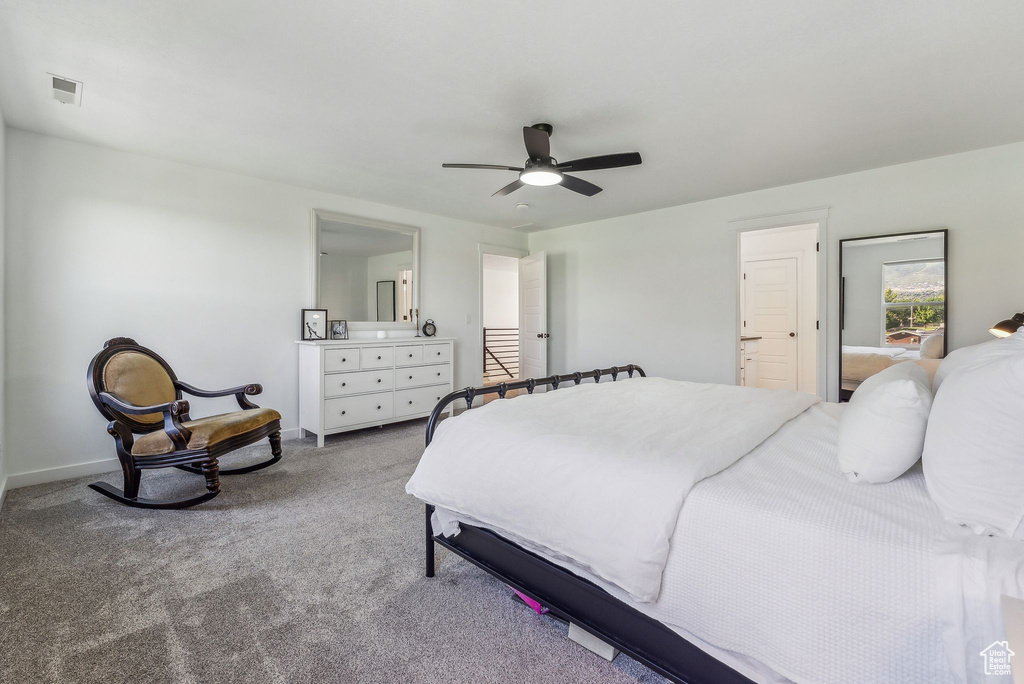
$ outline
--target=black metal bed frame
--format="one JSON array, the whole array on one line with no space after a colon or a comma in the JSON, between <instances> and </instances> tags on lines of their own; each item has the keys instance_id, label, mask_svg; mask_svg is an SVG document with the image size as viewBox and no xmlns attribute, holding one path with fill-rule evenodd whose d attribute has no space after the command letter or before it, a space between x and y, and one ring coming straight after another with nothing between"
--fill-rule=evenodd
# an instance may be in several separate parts
<instances>
[{"instance_id":1,"label":"black metal bed frame","mask_svg":"<svg viewBox=\"0 0 1024 684\"><path fill-rule=\"evenodd\" d=\"M431 521L434 505L425 506L426 578L435 575L435 544L439 544L548 608L555 617L577 625L670 680L684 684L749 684L750 680L677 634L663 624L615 598L596 585L534 554L488 530L463 524L459 535L449 538L433 535ZM494 393L503 399L510 390L525 389L531 395L537 387L548 386L556 390L562 385L572 382L577 385L587 378L599 382L604 375L616 380L619 374L647 376L639 366L632 365L502 383L489 387L467 388L448 394L439 401L428 419L426 431L426 446L430 446L439 418L455 400L463 399L470 409L477 397Z\"/></svg>"}]
</instances>

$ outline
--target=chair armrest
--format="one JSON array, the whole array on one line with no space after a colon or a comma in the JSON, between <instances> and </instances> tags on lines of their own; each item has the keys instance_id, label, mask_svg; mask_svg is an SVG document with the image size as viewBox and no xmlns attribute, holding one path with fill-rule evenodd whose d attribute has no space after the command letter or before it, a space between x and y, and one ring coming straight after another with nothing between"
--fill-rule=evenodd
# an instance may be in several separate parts
<instances>
[{"instance_id":1,"label":"chair armrest","mask_svg":"<svg viewBox=\"0 0 1024 684\"><path fill-rule=\"evenodd\" d=\"M127 415L142 415L154 413L162 413L164 418L164 430L172 442L176 450L187 449L188 442L191 437L191 432L181 424L179 417L188 415L190 409L189 402L184 399L151 406L139 406L131 404L108 392L101 392L98 396L103 404L114 410Z\"/></svg>"},{"instance_id":2,"label":"chair armrest","mask_svg":"<svg viewBox=\"0 0 1024 684\"><path fill-rule=\"evenodd\" d=\"M139 406L126 402L110 392L102 392L98 394L101 402L105 405L127 415L143 415L153 413L162 413L171 412L177 415L187 414L189 410L189 404L187 400L178 400L161 404L149 406Z\"/></svg>"},{"instance_id":3,"label":"chair armrest","mask_svg":"<svg viewBox=\"0 0 1024 684\"><path fill-rule=\"evenodd\" d=\"M255 383L228 389L218 390L203 390L181 381L175 381L176 388L194 396L205 398L213 398L229 396L235 396L237 402L242 409L254 409L259 407L248 400L246 396L254 396L262 393L263 390L262 385Z\"/></svg>"}]
</instances>

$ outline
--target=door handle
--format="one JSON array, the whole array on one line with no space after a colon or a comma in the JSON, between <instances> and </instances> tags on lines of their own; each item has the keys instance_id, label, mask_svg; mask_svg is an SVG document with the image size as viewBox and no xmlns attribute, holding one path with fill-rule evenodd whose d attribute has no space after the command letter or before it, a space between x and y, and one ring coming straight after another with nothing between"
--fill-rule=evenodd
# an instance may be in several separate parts
<instances>
[{"instance_id":1,"label":"door handle","mask_svg":"<svg viewBox=\"0 0 1024 684\"><path fill-rule=\"evenodd\" d=\"M791 338L796 336L796 333L794 332L790 332L789 335Z\"/></svg>"},{"instance_id":2,"label":"door handle","mask_svg":"<svg viewBox=\"0 0 1024 684\"><path fill-rule=\"evenodd\" d=\"M537 337L543 339L549 338L551 334L545 333L537 333Z\"/></svg>"}]
</instances>

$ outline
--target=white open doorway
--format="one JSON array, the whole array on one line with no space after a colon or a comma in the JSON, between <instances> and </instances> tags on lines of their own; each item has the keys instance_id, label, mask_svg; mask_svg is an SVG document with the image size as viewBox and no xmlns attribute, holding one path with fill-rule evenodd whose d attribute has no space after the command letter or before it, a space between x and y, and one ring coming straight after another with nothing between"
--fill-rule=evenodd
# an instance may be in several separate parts
<instances>
[{"instance_id":1,"label":"white open doorway","mask_svg":"<svg viewBox=\"0 0 1024 684\"><path fill-rule=\"evenodd\" d=\"M519 258L484 253L482 257L482 316L483 354L482 363L483 381L485 385L511 381L519 378Z\"/></svg>"},{"instance_id":2,"label":"white open doorway","mask_svg":"<svg viewBox=\"0 0 1024 684\"><path fill-rule=\"evenodd\" d=\"M743 385L764 388L797 390L824 395L825 389L821 363L825 359L820 349L824 338L819 311L822 303L820 244L820 224L814 222L739 232L739 290L738 313L740 337L739 345L738 382Z\"/></svg>"},{"instance_id":3,"label":"white open doorway","mask_svg":"<svg viewBox=\"0 0 1024 684\"><path fill-rule=\"evenodd\" d=\"M520 316L519 293L519 260L527 254L526 250L482 243L478 245L479 255L479 326L480 348L477 364L482 384L493 384L519 378L519 320Z\"/></svg>"}]
</instances>

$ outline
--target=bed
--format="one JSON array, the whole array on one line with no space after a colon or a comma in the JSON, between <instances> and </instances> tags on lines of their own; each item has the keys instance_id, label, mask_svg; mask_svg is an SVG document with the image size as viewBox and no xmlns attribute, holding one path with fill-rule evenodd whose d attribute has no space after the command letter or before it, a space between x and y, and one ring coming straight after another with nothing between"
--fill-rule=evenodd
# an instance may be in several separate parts
<instances>
[{"instance_id":1,"label":"bed","mask_svg":"<svg viewBox=\"0 0 1024 684\"><path fill-rule=\"evenodd\" d=\"M894 347L876 347L843 345L841 356L841 398L847 400L863 381L894 364L912 361L921 364L930 375L934 375L939 359L922 358L920 350Z\"/></svg>"},{"instance_id":2,"label":"bed","mask_svg":"<svg viewBox=\"0 0 1024 684\"><path fill-rule=\"evenodd\" d=\"M945 682L972 681L975 673L967 661L999 625L999 576L1024 567L1018 543L998 547L943 521L927 493L919 466L886 485L859 486L849 483L836 468L836 428L844 406L811 401L797 412L741 457L693 483L678 511L656 596L643 595L643 586L610 581L607 569L551 548L558 544L492 523L487 506L467 511L441 494L424 494L430 486L410 488L426 501L427 576L434 574L433 545L444 546L672 680L683 682ZM652 382L634 365L523 383L530 392L539 384L574 387L612 375L636 375L634 393ZM472 401L482 392L506 393L515 383L506 386L453 393L438 405L439 410L458 397ZM483 412L460 429L456 418L439 437L439 442L477 422L488 424ZM586 410L599 392L627 391L594 388L571 400ZM429 421L427 442L431 443L438 421ZM463 457L487 458L486 448ZM739 392L773 392L736 387Z\"/></svg>"}]
</instances>

